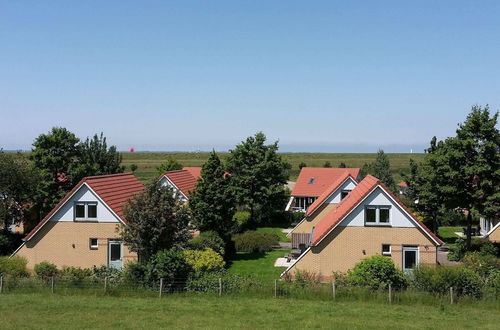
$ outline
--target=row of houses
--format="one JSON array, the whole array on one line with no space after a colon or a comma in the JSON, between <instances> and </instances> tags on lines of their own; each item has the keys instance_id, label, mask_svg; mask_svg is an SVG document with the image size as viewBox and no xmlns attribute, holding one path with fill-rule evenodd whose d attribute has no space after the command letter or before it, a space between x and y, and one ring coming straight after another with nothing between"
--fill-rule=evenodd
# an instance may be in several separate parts
<instances>
[{"instance_id":1,"label":"row of houses","mask_svg":"<svg viewBox=\"0 0 500 330\"><path fill-rule=\"evenodd\" d=\"M292 262L282 276L294 276L299 270L321 274L325 280L334 272L350 270L359 260L377 254L390 257L399 268L410 271L418 264L437 264L437 248L443 243L379 180L371 175L361 179L359 168L311 168L305 167L301 171L286 209L293 211L305 211L305 216L290 233L292 240ZM25 238L23 244L12 254L25 257L30 268L43 261L48 261L60 267L69 266L86 268L103 265L120 268L128 261L137 259L137 255L129 250L120 240L117 229L119 225L128 225L124 215L124 206L133 196L142 192L145 186L132 174L116 174L88 177L81 180ZM188 201L190 192L195 189L201 171L200 167L186 167L181 170L165 172L158 180L160 184L172 187L184 202ZM499 223L494 223L486 237L500 241Z\"/></svg>"}]
</instances>

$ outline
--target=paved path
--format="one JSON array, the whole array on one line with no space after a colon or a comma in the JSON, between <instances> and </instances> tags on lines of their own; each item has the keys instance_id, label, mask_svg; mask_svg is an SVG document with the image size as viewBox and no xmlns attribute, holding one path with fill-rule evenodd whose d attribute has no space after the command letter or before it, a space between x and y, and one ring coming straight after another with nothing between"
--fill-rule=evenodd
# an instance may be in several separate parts
<instances>
[{"instance_id":1,"label":"paved path","mask_svg":"<svg viewBox=\"0 0 500 330\"><path fill-rule=\"evenodd\" d=\"M437 260L440 265L449 266L454 266L459 265L462 263L460 262L452 261L448 260L448 255L450 252L449 248L445 247L439 247L438 249L437 256Z\"/></svg>"}]
</instances>

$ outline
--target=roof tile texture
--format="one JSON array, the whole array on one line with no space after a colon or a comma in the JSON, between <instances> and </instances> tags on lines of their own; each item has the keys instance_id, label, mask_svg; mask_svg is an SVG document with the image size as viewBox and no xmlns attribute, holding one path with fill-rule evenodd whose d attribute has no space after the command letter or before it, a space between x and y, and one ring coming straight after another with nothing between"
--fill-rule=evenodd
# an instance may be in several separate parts
<instances>
[{"instance_id":1,"label":"roof tile texture","mask_svg":"<svg viewBox=\"0 0 500 330\"><path fill-rule=\"evenodd\" d=\"M360 168L323 168L305 167L302 168L298 177L294 188L291 194L293 196L305 196L318 197L333 183L341 176L348 172L353 178L357 179L360 173ZM310 183L312 178L314 178L313 182Z\"/></svg>"}]
</instances>

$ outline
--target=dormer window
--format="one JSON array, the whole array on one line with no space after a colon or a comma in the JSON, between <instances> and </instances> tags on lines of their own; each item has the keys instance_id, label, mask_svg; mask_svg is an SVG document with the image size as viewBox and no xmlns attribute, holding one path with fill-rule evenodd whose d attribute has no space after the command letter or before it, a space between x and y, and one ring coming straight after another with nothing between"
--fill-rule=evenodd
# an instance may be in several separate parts
<instances>
[{"instance_id":1,"label":"dormer window","mask_svg":"<svg viewBox=\"0 0 500 330\"><path fill-rule=\"evenodd\" d=\"M341 193L341 200L342 200L349 194L351 190L342 190Z\"/></svg>"},{"instance_id":2,"label":"dormer window","mask_svg":"<svg viewBox=\"0 0 500 330\"><path fill-rule=\"evenodd\" d=\"M315 177L311 177L309 180L309 184L313 184L315 180Z\"/></svg>"},{"instance_id":3,"label":"dormer window","mask_svg":"<svg viewBox=\"0 0 500 330\"><path fill-rule=\"evenodd\" d=\"M87 221L93 221L97 220L97 202L76 202L74 206L74 220Z\"/></svg>"}]
</instances>

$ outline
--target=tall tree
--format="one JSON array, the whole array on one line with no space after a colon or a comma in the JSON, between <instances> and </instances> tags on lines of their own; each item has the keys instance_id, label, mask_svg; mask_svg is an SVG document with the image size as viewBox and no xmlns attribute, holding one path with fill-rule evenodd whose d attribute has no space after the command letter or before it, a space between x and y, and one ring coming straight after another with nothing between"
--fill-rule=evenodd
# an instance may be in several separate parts
<instances>
[{"instance_id":1,"label":"tall tree","mask_svg":"<svg viewBox=\"0 0 500 330\"><path fill-rule=\"evenodd\" d=\"M347 168L347 165L343 162L342 161L339 165L339 168Z\"/></svg>"},{"instance_id":2,"label":"tall tree","mask_svg":"<svg viewBox=\"0 0 500 330\"><path fill-rule=\"evenodd\" d=\"M390 190L395 191L397 188L393 176L391 172L390 162L387 155L380 149L377 154L376 158L374 162L370 164L364 164L362 172L369 174L371 174L381 180Z\"/></svg>"},{"instance_id":3,"label":"tall tree","mask_svg":"<svg viewBox=\"0 0 500 330\"><path fill-rule=\"evenodd\" d=\"M230 150L227 160L227 169L231 176L232 187L238 203L243 206L247 206L250 212L250 216L251 220L257 223L268 217L273 213L284 208L284 204L286 204L286 196L285 185L289 177L289 173L291 166L286 162L282 158L278 153L278 142L266 145L266 137L261 131L253 136L249 137L244 141L236 146L235 150Z\"/></svg>"},{"instance_id":4,"label":"tall tree","mask_svg":"<svg viewBox=\"0 0 500 330\"><path fill-rule=\"evenodd\" d=\"M331 165L330 161L326 161L323 165L324 168L332 168L332 165Z\"/></svg>"},{"instance_id":5,"label":"tall tree","mask_svg":"<svg viewBox=\"0 0 500 330\"><path fill-rule=\"evenodd\" d=\"M43 216L55 206L58 202L73 186L77 182L79 175L79 171L80 149L78 145L80 141L75 135L64 128L60 127L55 127L47 134L41 134L35 139L30 157L34 165L40 172L40 179L35 199L36 206L40 211L40 216Z\"/></svg>"},{"instance_id":6,"label":"tall tree","mask_svg":"<svg viewBox=\"0 0 500 330\"><path fill-rule=\"evenodd\" d=\"M79 145L80 151L79 157L80 163L78 177L80 179L86 176L122 173L124 169L121 165L122 155L117 151L116 146L111 146L108 148L106 140L102 132L99 137L96 133L91 140L87 136L87 139Z\"/></svg>"},{"instance_id":7,"label":"tall tree","mask_svg":"<svg viewBox=\"0 0 500 330\"><path fill-rule=\"evenodd\" d=\"M138 253L139 257L141 261L147 261L152 256L159 251L174 248L182 248L191 237L189 225L190 218L187 206L181 202L179 197L172 188L158 185L154 183L146 187L144 191L129 202L125 209L124 213L128 225L120 227L120 235L131 251Z\"/></svg>"},{"instance_id":8,"label":"tall tree","mask_svg":"<svg viewBox=\"0 0 500 330\"><path fill-rule=\"evenodd\" d=\"M192 214L193 222L200 231L214 231L218 233L220 237L227 241L235 228L235 222L233 218L235 211L235 204L230 184L231 176L227 175L221 162L215 151L212 151L209 158L202 168L201 175L194 192L190 195L189 204Z\"/></svg>"},{"instance_id":9,"label":"tall tree","mask_svg":"<svg viewBox=\"0 0 500 330\"><path fill-rule=\"evenodd\" d=\"M169 157L166 161L156 168L157 170L157 176L161 176L163 174L168 171L179 170L183 169L183 165L180 163L175 159L171 157Z\"/></svg>"}]
</instances>

